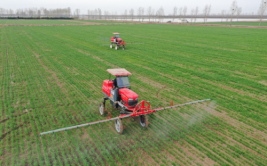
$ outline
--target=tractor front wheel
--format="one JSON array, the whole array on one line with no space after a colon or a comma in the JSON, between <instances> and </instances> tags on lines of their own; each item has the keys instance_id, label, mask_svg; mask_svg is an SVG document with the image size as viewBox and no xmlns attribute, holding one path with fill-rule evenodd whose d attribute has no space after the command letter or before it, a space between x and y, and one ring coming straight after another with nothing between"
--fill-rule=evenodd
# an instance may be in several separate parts
<instances>
[{"instance_id":1,"label":"tractor front wheel","mask_svg":"<svg viewBox=\"0 0 267 166\"><path fill-rule=\"evenodd\" d=\"M122 121L121 119L117 119L115 122L115 128L118 133L121 134L123 133L123 128L124 130L123 126Z\"/></svg>"},{"instance_id":2,"label":"tractor front wheel","mask_svg":"<svg viewBox=\"0 0 267 166\"><path fill-rule=\"evenodd\" d=\"M101 102L99 107L99 111L101 116L104 115L105 111L104 113L105 107L104 103Z\"/></svg>"},{"instance_id":3,"label":"tractor front wheel","mask_svg":"<svg viewBox=\"0 0 267 166\"><path fill-rule=\"evenodd\" d=\"M111 50L113 47L112 43L110 46Z\"/></svg>"},{"instance_id":4,"label":"tractor front wheel","mask_svg":"<svg viewBox=\"0 0 267 166\"><path fill-rule=\"evenodd\" d=\"M115 50L119 50L117 49L119 48L116 44L115 49Z\"/></svg>"},{"instance_id":5,"label":"tractor front wheel","mask_svg":"<svg viewBox=\"0 0 267 166\"><path fill-rule=\"evenodd\" d=\"M125 50L125 46L123 46L123 50Z\"/></svg>"},{"instance_id":6,"label":"tractor front wheel","mask_svg":"<svg viewBox=\"0 0 267 166\"><path fill-rule=\"evenodd\" d=\"M148 122L148 116L146 115L140 115L139 117L140 125L145 128L147 128L149 123Z\"/></svg>"}]
</instances>

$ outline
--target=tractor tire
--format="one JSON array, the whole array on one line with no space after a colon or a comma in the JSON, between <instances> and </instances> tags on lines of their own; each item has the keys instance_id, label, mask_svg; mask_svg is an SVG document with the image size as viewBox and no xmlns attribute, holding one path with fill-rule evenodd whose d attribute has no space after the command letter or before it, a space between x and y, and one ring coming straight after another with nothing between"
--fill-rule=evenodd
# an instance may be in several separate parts
<instances>
[{"instance_id":1,"label":"tractor tire","mask_svg":"<svg viewBox=\"0 0 267 166\"><path fill-rule=\"evenodd\" d=\"M101 102L99 106L99 111L101 116L103 116L105 113L105 105Z\"/></svg>"},{"instance_id":2,"label":"tractor tire","mask_svg":"<svg viewBox=\"0 0 267 166\"><path fill-rule=\"evenodd\" d=\"M117 119L116 121L115 119L115 127L116 131L120 134L124 133L123 132L124 126L123 128L122 120L121 119Z\"/></svg>"},{"instance_id":3,"label":"tractor tire","mask_svg":"<svg viewBox=\"0 0 267 166\"><path fill-rule=\"evenodd\" d=\"M123 50L125 50L125 46L123 46Z\"/></svg>"},{"instance_id":4,"label":"tractor tire","mask_svg":"<svg viewBox=\"0 0 267 166\"><path fill-rule=\"evenodd\" d=\"M118 46L115 46L115 50L118 50Z\"/></svg>"},{"instance_id":5,"label":"tractor tire","mask_svg":"<svg viewBox=\"0 0 267 166\"><path fill-rule=\"evenodd\" d=\"M111 50L113 47L112 43L110 46Z\"/></svg>"},{"instance_id":6,"label":"tractor tire","mask_svg":"<svg viewBox=\"0 0 267 166\"><path fill-rule=\"evenodd\" d=\"M145 128L147 128L149 123L148 120L148 116L146 115L140 115L139 118L140 125Z\"/></svg>"}]
</instances>

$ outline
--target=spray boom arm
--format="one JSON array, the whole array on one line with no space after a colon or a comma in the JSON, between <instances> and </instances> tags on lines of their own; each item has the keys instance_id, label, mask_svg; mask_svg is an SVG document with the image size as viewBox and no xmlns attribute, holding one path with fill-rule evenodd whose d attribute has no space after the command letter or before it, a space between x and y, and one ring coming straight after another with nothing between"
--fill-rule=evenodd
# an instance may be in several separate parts
<instances>
[{"instance_id":1,"label":"spray boom arm","mask_svg":"<svg viewBox=\"0 0 267 166\"><path fill-rule=\"evenodd\" d=\"M153 113L158 111L167 109L171 108L180 107L182 106L194 104L211 100L212 99L203 99L205 100L200 100L187 103L177 105L173 105L166 107L162 107L151 110L150 109L150 104L144 100L142 101L137 105L136 106L132 114L126 115L122 115L114 118L110 118L105 120L102 120L94 122L84 124L68 127L55 130L44 132L40 133L39 136L51 133L73 129L81 127L88 126L95 124L99 124L105 122L120 119L130 117L134 117L147 114Z\"/></svg>"}]
</instances>

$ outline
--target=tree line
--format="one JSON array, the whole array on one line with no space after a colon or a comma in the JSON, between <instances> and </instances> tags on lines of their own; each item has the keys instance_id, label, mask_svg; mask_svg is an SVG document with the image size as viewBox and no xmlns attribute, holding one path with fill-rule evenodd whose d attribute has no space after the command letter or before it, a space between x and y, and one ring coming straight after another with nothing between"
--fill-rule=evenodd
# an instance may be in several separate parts
<instances>
[{"instance_id":1,"label":"tree line","mask_svg":"<svg viewBox=\"0 0 267 166\"><path fill-rule=\"evenodd\" d=\"M6 9L0 8L0 17L39 17L43 16L48 17L72 17L74 13L71 12L71 8L69 7L67 8L59 8L55 9L37 8L29 8L13 10L11 9Z\"/></svg>"},{"instance_id":2,"label":"tree line","mask_svg":"<svg viewBox=\"0 0 267 166\"><path fill-rule=\"evenodd\" d=\"M144 21L146 18L149 22L154 21L163 22L164 17L168 16L168 18L172 18L172 21L187 22L192 22L190 23L196 22L197 18L202 18L204 25L207 21L207 20L211 15L211 5L208 4L204 6L202 11L197 7L193 9L189 12L187 6L182 7L178 8L175 6L171 14L165 15L163 6L158 9L154 9L151 7L146 8L140 7L136 10L132 9L126 10L122 13L118 14L117 12L103 11L100 8L92 10L88 10L86 14L81 14L80 9L76 9L72 12L70 7L66 8L51 9L41 8L34 8L18 9L14 11L11 9L6 9L0 8L0 17L11 17L13 16L18 17L22 16L27 17L43 17L41 16L50 17L70 17L87 19L98 20L115 20L119 19L124 20L132 20ZM267 7L267 0L261 0L259 8L257 14L251 13L250 14L246 13L242 13L242 8L238 5L236 0L234 0L231 4L229 9L223 10L217 15L221 15L221 21L225 20L227 22L229 21L231 26L234 18L238 20L241 14L253 15L257 16L256 18L260 19L259 25L261 24L262 20L265 15ZM186 18L190 18L190 20L186 20Z\"/></svg>"}]
</instances>

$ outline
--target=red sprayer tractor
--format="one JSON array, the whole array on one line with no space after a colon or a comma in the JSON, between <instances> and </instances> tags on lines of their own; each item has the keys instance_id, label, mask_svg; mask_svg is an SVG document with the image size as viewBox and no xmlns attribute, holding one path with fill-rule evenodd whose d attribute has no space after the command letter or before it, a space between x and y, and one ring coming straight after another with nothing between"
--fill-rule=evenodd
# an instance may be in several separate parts
<instances>
[{"instance_id":1,"label":"red sprayer tractor","mask_svg":"<svg viewBox=\"0 0 267 166\"><path fill-rule=\"evenodd\" d=\"M128 76L132 74L124 69L108 69L107 71L112 75L117 77L113 80L109 79L110 80L103 80L102 91L104 95L103 101L100 103L99 108L100 115L104 115L106 102L108 100L110 100L111 106L121 109L120 116L112 118L110 112L107 119L89 123L68 127L55 130L41 133L39 134L42 135L72 129L90 125L97 124L109 121L115 121L115 128L118 133L121 134L123 133L124 127L122 123L122 119L126 118L130 118L139 117L139 122L141 126L145 128L148 127L148 118L147 114L148 114L167 109L203 102L211 100L212 99L207 99L195 101L183 104L175 105L171 104L170 106L157 108L155 109L150 109L150 103L146 101L142 100L142 101L138 103L138 95L130 89L130 85Z\"/></svg>"},{"instance_id":2,"label":"red sprayer tractor","mask_svg":"<svg viewBox=\"0 0 267 166\"><path fill-rule=\"evenodd\" d=\"M124 51L125 49L125 45L126 45L125 41L120 38L119 33L112 33L116 36L112 37L111 36L111 41L110 48L113 48L113 45L115 45L115 50L118 50L120 47L121 45Z\"/></svg>"}]
</instances>

